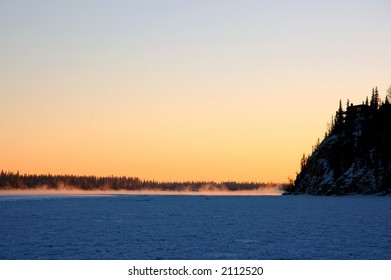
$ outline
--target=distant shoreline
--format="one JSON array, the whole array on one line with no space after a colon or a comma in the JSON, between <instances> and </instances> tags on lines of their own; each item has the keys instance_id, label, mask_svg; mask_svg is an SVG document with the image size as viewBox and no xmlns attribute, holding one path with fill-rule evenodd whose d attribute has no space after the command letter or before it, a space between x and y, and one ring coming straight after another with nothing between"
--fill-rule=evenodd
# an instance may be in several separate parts
<instances>
[{"instance_id":1,"label":"distant shoreline","mask_svg":"<svg viewBox=\"0 0 391 280\"><path fill-rule=\"evenodd\" d=\"M278 189L260 190L255 190L227 191L174 191L144 190L130 191L120 190L116 191L112 190L79 190L75 189L65 190L53 190L47 189L41 188L43 189L25 190L0 190L0 196L99 196L122 195L173 195L212 196L278 196L282 195L282 191Z\"/></svg>"}]
</instances>

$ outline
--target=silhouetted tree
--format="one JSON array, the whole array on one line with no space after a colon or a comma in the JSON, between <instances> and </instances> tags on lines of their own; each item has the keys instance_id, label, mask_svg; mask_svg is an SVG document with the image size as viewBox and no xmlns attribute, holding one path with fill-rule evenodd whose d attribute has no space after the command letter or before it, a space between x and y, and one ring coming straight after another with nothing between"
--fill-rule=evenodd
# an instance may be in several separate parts
<instances>
[{"instance_id":1,"label":"silhouetted tree","mask_svg":"<svg viewBox=\"0 0 391 280\"><path fill-rule=\"evenodd\" d=\"M387 91L387 94L385 98L385 104L389 105L391 102L391 86L390 86Z\"/></svg>"},{"instance_id":2,"label":"silhouetted tree","mask_svg":"<svg viewBox=\"0 0 391 280\"><path fill-rule=\"evenodd\" d=\"M302 172L305 168L307 164L308 158L305 154L304 152L301 160L301 170Z\"/></svg>"},{"instance_id":3,"label":"silhouetted tree","mask_svg":"<svg viewBox=\"0 0 391 280\"><path fill-rule=\"evenodd\" d=\"M372 89L372 93L371 97L370 106L374 109L378 109L381 103L377 87L376 87Z\"/></svg>"},{"instance_id":4,"label":"silhouetted tree","mask_svg":"<svg viewBox=\"0 0 391 280\"><path fill-rule=\"evenodd\" d=\"M344 119L343 114L342 103L341 99L339 103L339 108L337 112L336 113L334 124L334 128L337 130L341 129L341 128L343 124Z\"/></svg>"}]
</instances>

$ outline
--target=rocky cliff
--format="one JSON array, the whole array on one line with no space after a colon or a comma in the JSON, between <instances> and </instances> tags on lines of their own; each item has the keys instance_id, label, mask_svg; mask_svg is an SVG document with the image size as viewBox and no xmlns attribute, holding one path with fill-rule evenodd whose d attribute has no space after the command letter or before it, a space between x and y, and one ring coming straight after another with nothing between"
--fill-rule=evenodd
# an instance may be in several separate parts
<instances>
[{"instance_id":1,"label":"rocky cliff","mask_svg":"<svg viewBox=\"0 0 391 280\"><path fill-rule=\"evenodd\" d=\"M387 103L375 108L368 105L349 106L345 112L341 111L337 112L339 116L333 129L308 158L302 164L302 170L297 176L293 186L288 192L296 194L305 193L319 195L343 195L355 193L362 194L391 194L391 105Z\"/></svg>"}]
</instances>

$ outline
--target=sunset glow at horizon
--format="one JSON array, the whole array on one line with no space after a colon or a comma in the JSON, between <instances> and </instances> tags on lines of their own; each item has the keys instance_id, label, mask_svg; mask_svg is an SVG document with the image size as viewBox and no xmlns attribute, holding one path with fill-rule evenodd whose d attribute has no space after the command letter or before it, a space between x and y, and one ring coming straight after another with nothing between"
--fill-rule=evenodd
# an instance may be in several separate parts
<instances>
[{"instance_id":1,"label":"sunset glow at horizon","mask_svg":"<svg viewBox=\"0 0 391 280\"><path fill-rule=\"evenodd\" d=\"M338 108L339 100L360 104L370 94L373 87L377 86L382 100L391 84L391 0L335 1L271 1L172 1L121 1L0 1L0 116L1 120L0 170L37 174L61 174L138 177L147 180L170 181L232 181L285 182L299 171L302 153L308 154L318 138L322 139L333 114Z\"/></svg>"}]
</instances>

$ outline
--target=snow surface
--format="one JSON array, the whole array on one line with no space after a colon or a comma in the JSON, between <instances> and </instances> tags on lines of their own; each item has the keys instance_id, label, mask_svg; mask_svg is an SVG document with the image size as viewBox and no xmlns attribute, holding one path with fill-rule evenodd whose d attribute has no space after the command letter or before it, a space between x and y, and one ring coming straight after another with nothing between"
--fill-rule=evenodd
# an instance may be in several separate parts
<instances>
[{"instance_id":1,"label":"snow surface","mask_svg":"<svg viewBox=\"0 0 391 280\"><path fill-rule=\"evenodd\" d=\"M0 196L0 259L391 259L391 197L365 196L332 197L296 196L191 196L126 195L106 196Z\"/></svg>"}]
</instances>

